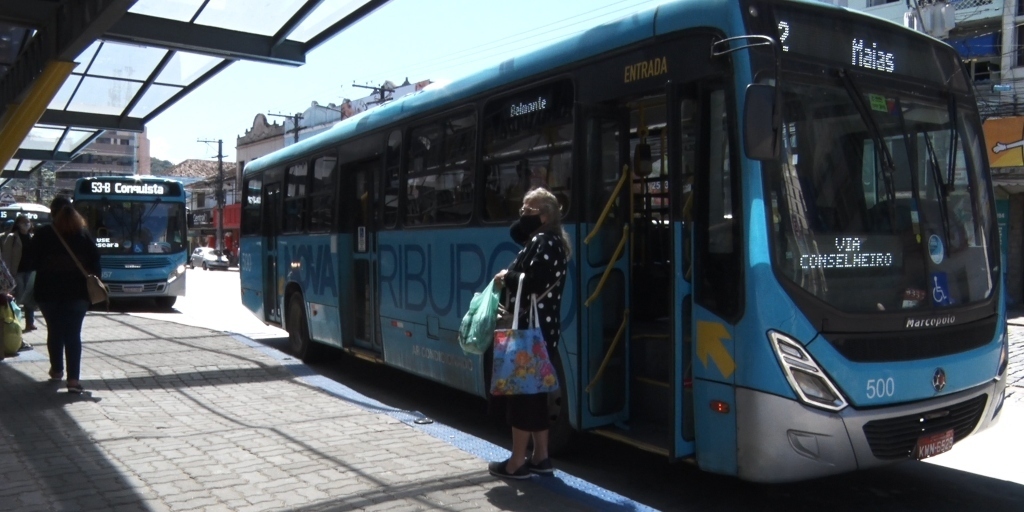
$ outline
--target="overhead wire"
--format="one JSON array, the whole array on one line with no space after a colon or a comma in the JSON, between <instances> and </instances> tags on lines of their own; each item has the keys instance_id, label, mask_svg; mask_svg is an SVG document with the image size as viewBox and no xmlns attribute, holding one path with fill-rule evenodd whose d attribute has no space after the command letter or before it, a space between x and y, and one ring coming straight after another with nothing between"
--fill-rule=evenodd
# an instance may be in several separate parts
<instances>
[{"instance_id":1,"label":"overhead wire","mask_svg":"<svg viewBox=\"0 0 1024 512\"><path fill-rule=\"evenodd\" d=\"M471 52L454 59L448 58L424 62L410 68L412 73L443 73L445 69L457 68L479 63L495 62L499 59L520 55L544 45L580 34L593 27L589 24L584 28L569 32L562 32L546 37L544 33L515 39L511 36L491 42L490 45L505 44L502 46ZM561 21L578 20L562 26L558 30L563 30L601 18L627 11L634 11L653 4L660 3L661 0L652 0L639 4L633 4L627 7L581 19L579 14ZM523 42L543 36L544 38L527 43Z\"/></svg>"},{"instance_id":2,"label":"overhead wire","mask_svg":"<svg viewBox=\"0 0 1024 512\"><path fill-rule=\"evenodd\" d=\"M508 53L554 40L560 39L581 33L583 30L576 31L571 34L549 37L541 41L526 44L509 50L506 46L543 36L544 34L526 35L571 21L573 22L557 28L561 30L597 19L628 11L633 12L643 8L650 4L662 2L664 0L647 0L638 3L630 0L621 0L584 13L572 16L540 26L479 45L474 45L447 55L442 59L427 62L415 67L420 68L438 67L443 64L455 61L459 64L467 62L475 62L481 59L471 59L465 62L464 58L483 53L488 53L487 59L494 53ZM602 13L597 12L623 3L630 3L628 6ZM583 15L588 17L580 19Z\"/></svg>"},{"instance_id":3,"label":"overhead wire","mask_svg":"<svg viewBox=\"0 0 1024 512\"><path fill-rule=\"evenodd\" d=\"M486 42L482 44L473 44L457 51L447 53L438 59L423 61L415 65L398 68L371 70L365 73L366 77L378 77L379 82L399 75L410 78L421 74L434 75L423 77L435 80L442 77L433 74L479 62L494 62L502 55L518 55L545 44L577 35L593 27L589 25L582 29L549 37L525 44L520 44L526 41L547 35L554 30L560 31L601 18L622 14L623 15L609 20L618 19L629 14L663 2L666 0L645 0L638 2L631 0L619 0L612 3L530 29ZM624 7L608 10L622 4L630 4ZM332 88L329 92L333 93L337 90Z\"/></svg>"}]
</instances>

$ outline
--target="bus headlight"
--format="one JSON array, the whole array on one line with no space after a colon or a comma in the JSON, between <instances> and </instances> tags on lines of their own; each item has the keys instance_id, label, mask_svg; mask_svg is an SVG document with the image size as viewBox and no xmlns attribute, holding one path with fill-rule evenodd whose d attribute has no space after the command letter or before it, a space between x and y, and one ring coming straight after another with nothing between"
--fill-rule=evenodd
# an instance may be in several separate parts
<instances>
[{"instance_id":1,"label":"bus headlight","mask_svg":"<svg viewBox=\"0 0 1024 512\"><path fill-rule=\"evenodd\" d=\"M783 370L791 386L803 402L808 405L832 411L838 411L844 409L848 404L841 394L817 364L804 349L802 345L788 336L777 331L769 331L768 335Z\"/></svg>"},{"instance_id":2,"label":"bus headlight","mask_svg":"<svg viewBox=\"0 0 1024 512\"><path fill-rule=\"evenodd\" d=\"M999 361L997 368L996 379L1001 378L1006 372L1008 365L1008 328L1004 328L1001 340L1001 345Z\"/></svg>"},{"instance_id":3,"label":"bus headlight","mask_svg":"<svg viewBox=\"0 0 1024 512\"><path fill-rule=\"evenodd\" d=\"M186 269L184 265L179 265L175 270L170 273L167 280L168 284L169 284L185 273Z\"/></svg>"}]
</instances>

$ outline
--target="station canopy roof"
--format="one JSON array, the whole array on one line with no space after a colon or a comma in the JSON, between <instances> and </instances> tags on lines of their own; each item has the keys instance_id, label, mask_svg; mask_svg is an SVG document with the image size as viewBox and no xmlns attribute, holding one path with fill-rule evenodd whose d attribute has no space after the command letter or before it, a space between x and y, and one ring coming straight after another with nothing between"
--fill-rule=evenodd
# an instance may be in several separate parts
<instances>
[{"instance_id":1,"label":"station canopy roof","mask_svg":"<svg viewBox=\"0 0 1024 512\"><path fill-rule=\"evenodd\" d=\"M0 188L11 178L26 178L48 161L68 161L106 130L141 132L150 121L232 63L241 60L293 66L304 65L307 53L388 2L382 0L6 0L0 3L0 159L8 158L0 175Z\"/></svg>"}]
</instances>

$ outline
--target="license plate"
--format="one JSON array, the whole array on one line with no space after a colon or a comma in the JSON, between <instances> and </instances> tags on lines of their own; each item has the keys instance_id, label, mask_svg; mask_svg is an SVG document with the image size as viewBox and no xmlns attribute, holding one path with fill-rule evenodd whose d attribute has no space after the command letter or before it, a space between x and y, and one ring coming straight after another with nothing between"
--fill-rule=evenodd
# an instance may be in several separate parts
<instances>
[{"instance_id":1,"label":"license plate","mask_svg":"<svg viewBox=\"0 0 1024 512\"><path fill-rule=\"evenodd\" d=\"M943 432L922 436L918 440L914 453L916 459L923 459L946 452L952 449L954 442L954 431L951 429Z\"/></svg>"},{"instance_id":2,"label":"license plate","mask_svg":"<svg viewBox=\"0 0 1024 512\"><path fill-rule=\"evenodd\" d=\"M123 286L122 290L126 293L140 293L143 291L144 287L140 285L138 286Z\"/></svg>"}]
</instances>

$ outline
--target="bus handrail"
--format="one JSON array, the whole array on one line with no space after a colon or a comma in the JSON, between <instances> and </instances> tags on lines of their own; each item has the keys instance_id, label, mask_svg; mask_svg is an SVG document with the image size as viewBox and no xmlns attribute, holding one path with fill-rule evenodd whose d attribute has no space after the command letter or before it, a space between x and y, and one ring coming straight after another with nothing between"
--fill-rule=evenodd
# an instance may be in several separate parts
<instances>
[{"instance_id":1,"label":"bus handrail","mask_svg":"<svg viewBox=\"0 0 1024 512\"><path fill-rule=\"evenodd\" d=\"M624 310L624 314L622 322L612 342L607 351L605 356L594 377L585 389L586 393L590 393L592 389L603 376L606 369L611 359L612 354L620 341L623 337L629 318L629 310L628 308Z\"/></svg>"},{"instance_id":2,"label":"bus handrail","mask_svg":"<svg viewBox=\"0 0 1024 512\"><path fill-rule=\"evenodd\" d=\"M591 304L603 290L606 281L624 249L626 241L628 240L630 231L628 225L623 225L623 234L618 245L603 274L597 286L591 296L585 301L585 307L590 307Z\"/></svg>"},{"instance_id":3,"label":"bus handrail","mask_svg":"<svg viewBox=\"0 0 1024 512\"><path fill-rule=\"evenodd\" d=\"M711 47L711 54L712 58L722 56L737 51L749 48L761 46L773 46L773 50L777 43L776 40L768 36L755 34L749 34L721 39L713 43ZM751 41L755 41L739 46L733 47L731 43L739 41Z\"/></svg>"},{"instance_id":4,"label":"bus handrail","mask_svg":"<svg viewBox=\"0 0 1024 512\"><path fill-rule=\"evenodd\" d=\"M605 221L626 180L629 175L629 164L623 164L623 173L599 218L590 234L585 238L584 243L588 245L591 240L599 232Z\"/></svg>"}]
</instances>

